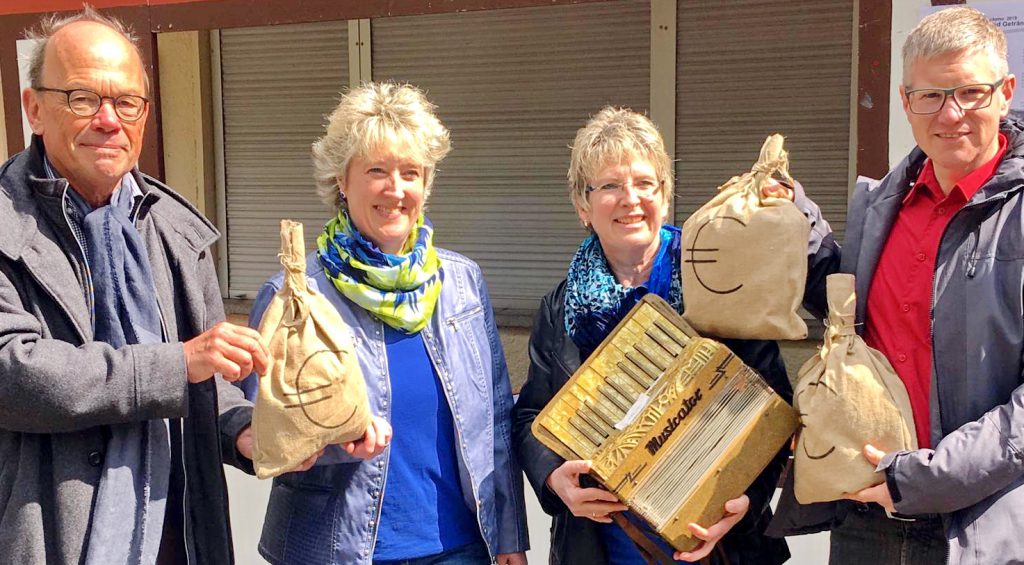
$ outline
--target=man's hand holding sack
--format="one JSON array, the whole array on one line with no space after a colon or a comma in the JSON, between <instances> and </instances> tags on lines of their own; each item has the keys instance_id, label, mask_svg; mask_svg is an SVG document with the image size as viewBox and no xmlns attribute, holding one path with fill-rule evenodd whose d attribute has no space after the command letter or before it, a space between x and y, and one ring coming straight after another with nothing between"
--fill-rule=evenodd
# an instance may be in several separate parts
<instances>
[{"instance_id":1,"label":"man's hand holding sack","mask_svg":"<svg viewBox=\"0 0 1024 565\"><path fill-rule=\"evenodd\" d=\"M867 345L855 331L856 300L853 274L832 274L827 277L828 320L824 342L819 352L802 366L794 385L794 406L800 414L802 425L794 450L795 496L801 504L838 500L883 482L885 478L867 458L865 445L884 452L918 449L909 397L902 381L884 356Z\"/></svg>"},{"instance_id":2,"label":"man's hand holding sack","mask_svg":"<svg viewBox=\"0 0 1024 565\"><path fill-rule=\"evenodd\" d=\"M809 221L793 202L796 184L788 172L789 161L780 134L769 135L751 172L734 177L720 187L717 195L685 221L683 232L683 284L686 291L685 318L703 334L727 338L804 339L808 329L798 313L806 282ZM917 449L916 439L907 390L887 360L879 352L868 347L854 330L855 303L853 276L837 273L827 278L829 316L827 331L820 352L802 366L794 383L794 406L800 413L802 424L795 446L795 496L803 504L859 497L863 490L885 481L869 459L885 452Z\"/></svg>"}]
</instances>

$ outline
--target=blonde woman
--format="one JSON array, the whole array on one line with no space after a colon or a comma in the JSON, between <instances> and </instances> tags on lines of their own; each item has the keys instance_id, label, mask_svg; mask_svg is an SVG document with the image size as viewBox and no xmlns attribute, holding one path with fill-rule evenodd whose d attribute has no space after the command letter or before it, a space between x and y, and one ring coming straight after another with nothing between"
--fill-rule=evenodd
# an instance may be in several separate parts
<instances>
[{"instance_id":1,"label":"blonde woman","mask_svg":"<svg viewBox=\"0 0 1024 565\"><path fill-rule=\"evenodd\" d=\"M329 119L326 135L312 146L319 193L336 212L318 238L318 251L307 258L309 284L326 295L353 331L372 411L389 422L394 434L373 425L362 441L342 447L331 446L309 471L282 475L274 480L259 552L274 564L359 564L524 565L527 543L521 473L511 454L511 394L505 361L480 267L465 257L432 245L433 227L423 213L439 161L449 152L449 135L421 91L411 86L385 83L364 85L344 95ZM254 325L283 280L280 273L262 287L252 314Z\"/></svg>"},{"instance_id":2,"label":"blonde woman","mask_svg":"<svg viewBox=\"0 0 1024 565\"><path fill-rule=\"evenodd\" d=\"M537 441L529 428L538 413L640 298L647 293L656 293L682 312L684 290L680 278L680 229L664 223L671 209L673 183L671 164L659 132L648 118L629 110L608 107L597 114L576 134L568 177L571 201L583 225L591 230L574 257L565 279L542 300L531 336L529 376L514 410L514 435L518 458L545 511L552 515L551 564L628 565L645 563L640 553L621 528L613 523L608 514L626 509L608 490L581 487L579 477L589 470L589 461L565 461ZM781 452L745 495L725 503L725 517L718 524L690 525L692 533L705 542L693 552L675 553L673 558L690 562L779 564L790 556L785 542L761 535L771 515L768 503L789 452ZM731 349L762 374L775 389L787 399L792 395L778 347L774 342L724 340ZM647 535L670 556L673 550L648 529Z\"/></svg>"}]
</instances>

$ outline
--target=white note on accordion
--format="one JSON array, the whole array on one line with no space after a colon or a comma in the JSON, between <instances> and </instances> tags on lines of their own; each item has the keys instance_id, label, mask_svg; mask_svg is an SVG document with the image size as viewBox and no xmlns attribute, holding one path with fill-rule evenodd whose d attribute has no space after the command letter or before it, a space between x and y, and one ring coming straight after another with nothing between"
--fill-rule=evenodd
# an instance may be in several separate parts
<instances>
[{"instance_id":1,"label":"white note on accordion","mask_svg":"<svg viewBox=\"0 0 1024 565\"><path fill-rule=\"evenodd\" d=\"M649 403L649 396L645 393L640 394L640 395L620 421L616 423L614 427L620 431L624 430L630 425Z\"/></svg>"}]
</instances>

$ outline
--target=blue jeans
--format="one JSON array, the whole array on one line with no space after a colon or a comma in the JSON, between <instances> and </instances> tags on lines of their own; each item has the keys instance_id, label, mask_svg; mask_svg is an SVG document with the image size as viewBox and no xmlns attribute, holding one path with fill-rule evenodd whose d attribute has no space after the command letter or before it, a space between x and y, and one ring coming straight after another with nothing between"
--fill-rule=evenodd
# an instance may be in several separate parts
<instances>
[{"instance_id":1,"label":"blue jeans","mask_svg":"<svg viewBox=\"0 0 1024 565\"><path fill-rule=\"evenodd\" d=\"M948 547L941 518L933 517L911 521L901 521L888 518L881 507L876 504L869 504L850 511L840 526L832 529L831 534L829 565L941 565L946 563Z\"/></svg>"},{"instance_id":2,"label":"blue jeans","mask_svg":"<svg viewBox=\"0 0 1024 565\"><path fill-rule=\"evenodd\" d=\"M374 565L490 565L492 561L482 540L474 543L469 544L429 556L406 560L384 561L373 561Z\"/></svg>"}]
</instances>

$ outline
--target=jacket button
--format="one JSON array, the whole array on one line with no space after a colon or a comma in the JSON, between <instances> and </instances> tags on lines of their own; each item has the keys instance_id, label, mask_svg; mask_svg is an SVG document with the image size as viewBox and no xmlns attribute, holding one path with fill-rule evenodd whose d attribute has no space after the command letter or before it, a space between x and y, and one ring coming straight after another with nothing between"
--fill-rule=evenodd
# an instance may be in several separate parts
<instances>
[{"instance_id":1,"label":"jacket button","mask_svg":"<svg viewBox=\"0 0 1024 565\"><path fill-rule=\"evenodd\" d=\"M103 462L103 454L99 451L93 451L88 454L87 458L88 464L94 467L99 467Z\"/></svg>"},{"instance_id":2,"label":"jacket button","mask_svg":"<svg viewBox=\"0 0 1024 565\"><path fill-rule=\"evenodd\" d=\"M867 504L859 502L856 505L856 510L859 512L863 513L868 512L869 508Z\"/></svg>"}]
</instances>

